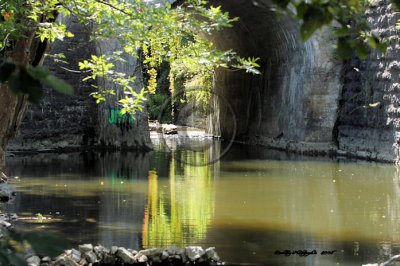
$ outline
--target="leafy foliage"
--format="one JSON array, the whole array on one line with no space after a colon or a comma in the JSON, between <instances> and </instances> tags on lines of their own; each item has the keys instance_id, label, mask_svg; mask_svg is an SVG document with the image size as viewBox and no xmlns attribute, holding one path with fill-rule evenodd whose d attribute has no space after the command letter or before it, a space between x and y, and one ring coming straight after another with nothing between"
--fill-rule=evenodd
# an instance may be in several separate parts
<instances>
[{"instance_id":1,"label":"leafy foliage","mask_svg":"<svg viewBox=\"0 0 400 266\"><path fill-rule=\"evenodd\" d=\"M86 78L95 80L101 78L109 80L121 86L125 92L126 97L120 100L120 104L124 106L125 111L134 112L141 109L138 105L143 104L144 94L155 92L156 66L165 61L174 66L182 57L215 67L230 67L243 69L252 73L257 73L255 59L245 60L232 51L219 51L205 38L197 37L195 41L192 39L193 33L206 36L225 27L230 27L237 18L230 18L228 13L222 11L220 7L206 7L207 1L187 0L184 5L173 8L167 3L159 4L143 0L44 0L35 0L27 2L22 0L8 2L0 5L0 11L4 18L0 23L0 39L3 43L2 47L8 47L12 46L13 41L23 37L25 32L29 29L36 28L37 37L42 41L47 40L52 41L72 36L63 24L54 21L56 14L61 13L66 16L72 15L85 25L96 25L91 36L93 41L117 40L122 48L109 55L93 56L79 65L82 70L88 70L92 73ZM123 52L140 58L142 51L145 57L145 63L151 66L149 70L150 78L147 88L136 94L133 90L134 77L114 70L115 61L123 60ZM105 100L105 95L115 93L107 88L96 87L97 91L92 94L98 102ZM53 77L46 81L61 90L64 84L57 86ZM30 88L36 91L31 99L35 101L39 96L37 86ZM203 45L200 51L194 50L194 43Z\"/></svg>"},{"instance_id":2,"label":"leafy foliage","mask_svg":"<svg viewBox=\"0 0 400 266\"><path fill-rule=\"evenodd\" d=\"M155 120L159 119L159 116L162 111L162 115L160 123L172 123L171 111L171 107L170 105L166 106L164 110L161 109L165 106L162 105L169 99L168 95L157 92L156 94L149 94L147 97L147 103L146 101L149 118L151 120Z\"/></svg>"},{"instance_id":3,"label":"leafy foliage","mask_svg":"<svg viewBox=\"0 0 400 266\"><path fill-rule=\"evenodd\" d=\"M11 91L16 95L28 95L28 100L33 103L38 104L42 97L43 91L41 81L52 87L56 90L62 93L72 95L73 93L73 88L67 83L51 74L47 68L39 66L37 67L29 66L25 66L21 64L17 64L11 61L7 60L0 60L0 83L7 82L9 86Z\"/></svg>"}]
</instances>

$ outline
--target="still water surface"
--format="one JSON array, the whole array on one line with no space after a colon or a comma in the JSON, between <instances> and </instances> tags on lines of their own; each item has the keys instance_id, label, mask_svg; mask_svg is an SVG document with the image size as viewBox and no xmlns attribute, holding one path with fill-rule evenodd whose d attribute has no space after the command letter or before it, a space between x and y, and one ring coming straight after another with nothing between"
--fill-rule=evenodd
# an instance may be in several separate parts
<instances>
[{"instance_id":1,"label":"still water surface","mask_svg":"<svg viewBox=\"0 0 400 266\"><path fill-rule=\"evenodd\" d=\"M173 152L162 145L156 145L153 152L145 154L122 153L44 154L27 157L9 158L7 174L20 177L14 182L19 193L12 203L3 208L8 211L15 212L23 219L17 223L17 228L52 231L68 239L72 244L97 243L107 246L116 245L137 249L175 245L182 247L189 245L214 246L223 260L231 264L272 265L358 265L369 262L381 262L392 255L400 253L400 174L392 165L349 162L334 160L298 157L292 158L284 153L264 150L253 146L234 145L227 155L215 164L196 166L190 162L206 162L218 155L218 151L222 150L220 142L215 142L207 152L196 149L177 150ZM319 253L308 257L276 255L275 251L300 250ZM35 217L38 212L46 218L41 222ZM330 255L320 255L324 251L335 251Z\"/></svg>"}]
</instances>

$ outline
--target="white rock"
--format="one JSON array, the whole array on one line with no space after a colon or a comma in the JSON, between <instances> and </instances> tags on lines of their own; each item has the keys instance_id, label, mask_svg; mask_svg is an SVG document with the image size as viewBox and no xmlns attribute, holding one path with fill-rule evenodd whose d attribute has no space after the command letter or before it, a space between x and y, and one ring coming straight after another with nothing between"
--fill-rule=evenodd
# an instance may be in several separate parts
<instances>
[{"instance_id":1,"label":"white rock","mask_svg":"<svg viewBox=\"0 0 400 266\"><path fill-rule=\"evenodd\" d=\"M169 253L167 251L163 251L161 255L161 259L164 260L165 260L169 257Z\"/></svg>"},{"instance_id":2,"label":"white rock","mask_svg":"<svg viewBox=\"0 0 400 266\"><path fill-rule=\"evenodd\" d=\"M92 251L88 251L84 253L84 256L89 263L95 263L97 260L97 258L96 254Z\"/></svg>"},{"instance_id":3,"label":"white rock","mask_svg":"<svg viewBox=\"0 0 400 266\"><path fill-rule=\"evenodd\" d=\"M140 253L140 252L134 257L135 261L136 261L140 263L143 263L148 261L148 257L145 255Z\"/></svg>"},{"instance_id":4,"label":"white rock","mask_svg":"<svg viewBox=\"0 0 400 266\"><path fill-rule=\"evenodd\" d=\"M71 251L71 255L70 255L73 261L74 260L75 262L79 262L81 258L82 253L79 251L75 249L72 249Z\"/></svg>"},{"instance_id":5,"label":"white rock","mask_svg":"<svg viewBox=\"0 0 400 266\"><path fill-rule=\"evenodd\" d=\"M132 249L128 249L128 251L134 255L134 256L138 254L138 251Z\"/></svg>"},{"instance_id":6,"label":"white rock","mask_svg":"<svg viewBox=\"0 0 400 266\"><path fill-rule=\"evenodd\" d=\"M79 251L83 253L90 251L94 250L93 249L93 245L91 244L82 244L84 245L79 245Z\"/></svg>"},{"instance_id":7,"label":"white rock","mask_svg":"<svg viewBox=\"0 0 400 266\"><path fill-rule=\"evenodd\" d=\"M167 249L168 254L171 255L175 255L179 253L180 251L180 250L177 246L173 245L171 247L170 245Z\"/></svg>"},{"instance_id":8,"label":"white rock","mask_svg":"<svg viewBox=\"0 0 400 266\"><path fill-rule=\"evenodd\" d=\"M220 257L218 255L215 251L215 248L214 247L210 247L205 250L207 258L212 260L216 262L219 262L220 261Z\"/></svg>"},{"instance_id":9,"label":"white rock","mask_svg":"<svg viewBox=\"0 0 400 266\"><path fill-rule=\"evenodd\" d=\"M110 253L110 249L104 247L100 245L94 247L94 251L98 258L103 259L104 255Z\"/></svg>"},{"instance_id":10,"label":"white rock","mask_svg":"<svg viewBox=\"0 0 400 266\"><path fill-rule=\"evenodd\" d=\"M135 257L126 249L122 247L121 247L117 250L116 254L123 262L128 264L133 263L137 262L136 261Z\"/></svg>"},{"instance_id":11,"label":"white rock","mask_svg":"<svg viewBox=\"0 0 400 266\"><path fill-rule=\"evenodd\" d=\"M112 246L111 249L111 254L113 255L117 253L118 249L118 247L116 246Z\"/></svg>"},{"instance_id":12,"label":"white rock","mask_svg":"<svg viewBox=\"0 0 400 266\"><path fill-rule=\"evenodd\" d=\"M39 266L41 261L39 257L37 256L33 256L29 257L26 261L27 262L29 266Z\"/></svg>"},{"instance_id":13,"label":"white rock","mask_svg":"<svg viewBox=\"0 0 400 266\"><path fill-rule=\"evenodd\" d=\"M154 248L150 249L142 250L138 253L146 256L149 258L156 257L157 257L161 256L164 250L161 248Z\"/></svg>"},{"instance_id":14,"label":"white rock","mask_svg":"<svg viewBox=\"0 0 400 266\"><path fill-rule=\"evenodd\" d=\"M3 220L0 220L0 227L7 228L11 227L11 223L8 222Z\"/></svg>"},{"instance_id":15,"label":"white rock","mask_svg":"<svg viewBox=\"0 0 400 266\"><path fill-rule=\"evenodd\" d=\"M51 258L48 256L44 257L40 260L43 262L51 262Z\"/></svg>"},{"instance_id":16,"label":"white rock","mask_svg":"<svg viewBox=\"0 0 400 266\"><path fill-rule=\"evenodd\" d=\"M201 247L197 246L189 246L191 247L186 247L186 253L190 261L195 261L201 258L205 253L203 249Z\"/></svg>"}]
</instances>

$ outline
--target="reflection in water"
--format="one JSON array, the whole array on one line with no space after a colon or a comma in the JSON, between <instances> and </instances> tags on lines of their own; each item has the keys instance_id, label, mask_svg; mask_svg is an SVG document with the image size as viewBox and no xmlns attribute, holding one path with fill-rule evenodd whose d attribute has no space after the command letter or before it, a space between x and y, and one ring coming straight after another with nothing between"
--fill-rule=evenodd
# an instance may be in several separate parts
<instances>
[{"instance_id":1,"label":"reflection in water","mask_svg":"<svg viewBox=\"0 0 400 266\"><path fill-rule=\"evenodd\" d=\"M21 176L16 185L19 193L7 210L16 212L23 217L32 217L38 212L51 219L43 223L33 220L23 220L16 224L18 228L54 231L71 240L74 244L92 242L108 246L119 245L135 249L167 246L173 244L180 246L191 245L214 246L223 259L232 263L247 263L269 265L359 265L363 263L381 262L400 252L400 172L390 165L375 164L347 163L332 161L307 161L304 157L289 161L284 153L259 151L256 147L235 145L228 155L216 164L196 166L184 162L206 162L218 155L219 145L214 145L208 150L192 149L190 145L184 148L168 149L159 144L154 152L144 155L128 153L53 155L49 154L26 158L8 158L8 174ZM274 255L275 250L296 250L301 249L322 251L337 250L333 255L292 256L288 257Z\"/></svg>"},{"instance_id":2,"label":"reflection in water","mask_svg":"<svg viewBox=\"0 0 400 266\"><path fill-rule=\"evenodd\" d=\"M169 245L176 244L182 247L198 242L205 237L205 234L214 214L214 194L213 190L211 168L209 165L201 166L194 166L190 164L183 164L182 161L193 160L200 162L207 159L207 153L192 152L191 154L180 154L187 157L182 160L178 161L172 156L170 169L169 184L164 183L163 188L159 187L157 171L149 171L149 185L143 230L143 245L145 248L156 247L165 247Z\"/></svg>"}]
</instances>

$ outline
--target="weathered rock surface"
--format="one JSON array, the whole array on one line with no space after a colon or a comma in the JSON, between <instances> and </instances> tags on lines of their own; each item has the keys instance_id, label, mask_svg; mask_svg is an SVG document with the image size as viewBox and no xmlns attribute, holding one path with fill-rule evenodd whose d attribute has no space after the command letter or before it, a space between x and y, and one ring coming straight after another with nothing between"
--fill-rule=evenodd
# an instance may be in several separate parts
<instances>
[{"instance_id":1,"label":"weathered rock surface","mask_svg":"<svg viewBox=\"0 0 400 266\"><path fill-rule=\"evenodd\" d=\"M91 26L82 26L73 18L62 17L58 19L66 24L69 31L74 34L74 38L67 38L63 41L56 41L52 46L51 54L63 53L66 57L67 64L53 61L52 57L48 57L43 63L56 75L70 83L74 88L74 96L67 96L59 93L50 88L45 88L43 98L39 105L30 105L21 126L20 134L7 146L7 150L36 150L40 151L59 150L77 150L90 147L108 147L114 149L128 149L147 150L151 149L151 142L149 137L146 108L143 113L137 114L133 122L125 121L119 112L120 108L116 102L124 95L119 87L105 80L100 80L100 85L116 91L116 97L110 96L107 103L97 105L90 95L93 91L92 85L93 81L81 81L87 74L79 70L78 62L98 53L106 53L113 52L117 44L115 41L99 42L89 42ZM131 75L137 75L135 89L139 90L144 86L140 64L137 59L127 55L122 55L127 61L123 63L116 63L115 70ZM4 155L0 149L0 155Z\"/></svg>"},{"instance_id":2,"label":"weathered rock surface","mask_svg":"<svg viewBox=\"0 0 400 266\"><path fill-rule=\"evenodd\" d=\"M399 107L400 97L400 61L398 27L396 23L400 15L394 10L392 5L389 1L377 0L366 11L371 29L380 36L391 40L385 55L377 51L373 51L368 59L362 60L354 58L345 64L344 71L342 97L339 108L339 117L337 125L337 137L339 149L348 153L347 155L354 156L359 158L383 161L392 161L400 156L400 111Z\"/></svg>"},{"instance_id":3,"label":"weathered rock surface","mask_svg":"<svg viewBox=\"0 0 400 266\"><path fill-rule=\"evenodd\" d=\"M284 149L291 143L300 145L291 145L292 150L297 152L319 150L322 145L325 151L329 150L332 143L333 131L337 115L338 103L341 89L340 72L342 63L335 59L332 48L333 43L328 30L318 32L308 41L304 43L300 40L299 29L299 22L284 14L279 16L269 8L273 1L265 0L250 1L236 0L221 2L214 0L209 3L221 5L223 10L229 11L230 15L240 17L240 23L213 36L212 41L220 49L233 49L245 57L261 57L259 62L261 75L250 75L243 72L234 72L226 70L217 70L215 89L222 97L214 97L213 108L215 114L208 123L210 131L229 140L236 130L238 140L248 143L261 144L275 148Z\"/></svg>"}]
</instances>

